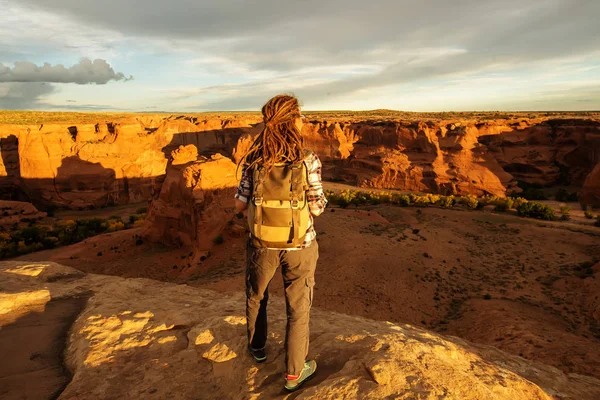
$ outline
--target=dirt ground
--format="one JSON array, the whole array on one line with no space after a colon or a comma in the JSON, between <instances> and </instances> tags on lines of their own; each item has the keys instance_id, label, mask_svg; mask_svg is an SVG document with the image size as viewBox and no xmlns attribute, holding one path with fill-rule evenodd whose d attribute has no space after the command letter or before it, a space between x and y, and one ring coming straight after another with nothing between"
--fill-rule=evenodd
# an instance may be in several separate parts
<instances>
[{"instance_id":1,"label":"dirt ground","mask_svg":"<svg viewBox=\"0 0 600 400\"><path fill-rule=\"evenodd\" d=\"M479 343L488 344L532 360L537 360L569 372L600 376L600 329L597 312L600 292L600 229L578 223L538 221L485 211L449 210L433 208L406 208L383 205L365 209L345 209L330 207L316 222L320 251L320 257L316 275L315 307L374 319L408 323ZM189 264L187 251L149 243L135 246L136 229L97 236L71 246L22 256L17 259L55 261L87 272L133 277L144 277L207 288L223 292L244 290L244 238L225 235L223 244L216 246L208 259L197 265ZM271 295L283 296L280 274L276 274L270 288Z\"/></svg>"}]
</instances>

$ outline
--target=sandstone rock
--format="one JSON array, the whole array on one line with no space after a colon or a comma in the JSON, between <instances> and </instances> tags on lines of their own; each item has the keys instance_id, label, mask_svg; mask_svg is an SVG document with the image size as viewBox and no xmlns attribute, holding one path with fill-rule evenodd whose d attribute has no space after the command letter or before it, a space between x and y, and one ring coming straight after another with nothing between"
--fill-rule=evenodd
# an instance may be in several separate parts
<instances>
[{"instance_id":1,"label":"sandstone rock","mask_svg":"<svg viewBox=\"0 0 600 400\"><path fill-rule=\"evenodd\" d=\"M151 202L146 219L146 224L142 235L152 241L177 245L184 245L194 250L196 260L201 257L213 246L213 241L225 228L228 222L232 219L234 211L234 203L233 198L238 182L236 175L236 165L229 159L218 154L209 159L205 158L183 164L172 164L167 169L167 173L158 197Z\"/></svg>"},{"instance_id":2,"label":"sandstone rock","mask_svg":"<svg viewBox=\"0 0 600 400\"><path fill-rule=\"evenodd\" d=\"M3 287L13 293L34 293L45 288L54 298L69 299L84 295L93 296L62 339L66 343L65 361L73 375L62 393L56 394L59 399L94 398L110 399L155 397L160 398L191 399L199 397L226 399L276 398L281 397L284 370L285 306L282 299L272 298L270 305L270 333L267 351L268 361L257 366L246 352L244 319L244 293L226 295L207 290L143 279L130 279L90 274L73 279L44 282L35 277L6 273L7 269L17 269L22 263L0 262L0 273L5 275ZM319 362L318 374L296 396L302 399L362 399L407 398L438 399L442 397L461 399L596 399L600 394L600 380L591 377L563 373L555 368L504 353L492 347L475 345L454 337L446 337L407 325L381 322L313 309L311 316L311 345L309 355ZM39 263L69 276L72 269L52 263ZM46 386L44 378L28 382L28 390ZM27 331L34 339L37 326L29 326ZM42 353L48 344L34 341ZM20 378L9 369L5 371L13 380ZM9 339L0 343L2 349L12 344ZM30 297L31 304L39 303L39 297ZM203 340L192 340L202 334ZM9 387L16 392L23 388Z\"/></svg>"},{"instance_id":3,"label":"sandstone rock","mask_svg":"<svg viewBox=\"0 0 600 400\"><path fill-rule=\"evenodd\" d=\"M178 149L171 152L172 162L173 165L179 165L188 163L197 160L198 156L198 149L193 145L189 145L185 146L179 146Z\"/></svg>"},{"instance_id":4,"label":"sandstone rock","mask_svg":"<svg viewBox=\"0 0 600 400\"><path fill-rule=\"evenodd\" d=\"M48 214L38 211L38 209L30 203L24 202L0 200L0 227L5 227L9 225L13 225L22 221L28 221L37 220L45 217Z\"/></svg>"},{"instance_id":5,"label":"sandstone rock","mask_svg":"<svg viewBox=\"0 0 600 400\"><path fill-rule=\"evenodd\" d=\"M592 171L587 177L585 181L583 186L581 202L586 205L594 207L600 207L600 161Z\"/></svg>"},{"instance_id":6,"label":"sandstone rock","mask_svg":"<svg viewBox=\"0 0 600 400\"><path fill-rule=\"evenodd\" d=\"M503 196L516 188L516 180L548 186L559 184L581 186L597 162L597 155L600 150L600 122L592 119L519 118L514 120L414 121L315 121L305 124L302 134L306 145L317 153L324 163L323 175L328 179L369 187L458 194L492 194ZM211 118L203 120L190 116L151 116L147 115L113 123L108 121L74 126L69 124L9 125L0 126L0 147L3 151L0 166L0 190L4 199L29 201L40 207L56 206L74 208L94 207L147 200L159 187L164 178L169 155L181 146L194 145L202 157L220 153L239 161L263 126L259 118L242 116L232 119Z\"/></svg>"}]
</instances>

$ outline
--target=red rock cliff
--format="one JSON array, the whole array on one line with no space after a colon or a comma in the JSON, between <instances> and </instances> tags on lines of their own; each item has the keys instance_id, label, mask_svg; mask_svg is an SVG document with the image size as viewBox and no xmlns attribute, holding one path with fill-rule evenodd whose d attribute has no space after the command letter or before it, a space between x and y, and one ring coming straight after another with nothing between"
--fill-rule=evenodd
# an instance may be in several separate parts
<instances>
[{"instance_id":1,"label":"red rock cliff","mask_svg":"<svg viewBox=\"0 0 600 400\"><path fill-rule=\"evenodd\" d=\"M537 119L441 121L367 121L337 122L315 121L304 126L303 133L307 146L316 151L323 161L325 178L367 187L390 188L417 191L480 195L488 193L502 196L514 189L518 180L550 186L559 184L581 186L585 183L587 193L596 186L592 169L600 160L600 121L592 119ZM140 116L120 124L104 123L74 126L62 125L0 126L2 161L0 165L1 198L30 201L39 206L53 205L74 208L82 208L146 200L159 190L171 151L181 145L195 144L200 155L207 156L217 153L239 160L253 138L263 128L259 118L201 120L195 117L182 116L163 118ZM600 206L600 202L593 195L589 204Z\"/></svg>"}]
</instances>

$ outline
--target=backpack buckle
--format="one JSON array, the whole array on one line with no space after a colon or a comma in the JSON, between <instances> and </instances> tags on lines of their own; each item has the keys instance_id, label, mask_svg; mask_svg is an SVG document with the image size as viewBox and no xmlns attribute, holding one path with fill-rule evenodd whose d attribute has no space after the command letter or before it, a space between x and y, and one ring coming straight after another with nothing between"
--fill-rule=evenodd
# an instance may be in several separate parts
<instances>
[{"instance_id":1,"label":"backpack buckle","mask_svg":"<svg viewBox=\"0 0 600 400\"><path fill-rule=\"evenodd\" d=\"M291 208L294 209L298 209L299 207L299 200L297 199L292 199L290 203L291 204Z\"/></svg>"},{"instance_id":2,"label":"backpack buckle","mask_svg":"<svg viewBox=\"0 0 600 400\"><path fill-rule=\"evenodd\" d=\"M253 203L257 206L258 206L262 205L263 199L262 197L254 197L253 199Z\"/></svg>"}]
</instances>

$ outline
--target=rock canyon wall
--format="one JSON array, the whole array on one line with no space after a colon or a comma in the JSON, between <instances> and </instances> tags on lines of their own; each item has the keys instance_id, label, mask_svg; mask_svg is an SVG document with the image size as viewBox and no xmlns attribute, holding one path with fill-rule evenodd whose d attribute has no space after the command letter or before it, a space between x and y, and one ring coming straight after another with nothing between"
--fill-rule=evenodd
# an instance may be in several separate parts
<instances>
[{"instance_id":1,"label":"rock canyon wall","mask_svg":"<svg viewBox=\"0 0 600 400\"><path fill-rule=\"evenodd\" d=\"M600 160L600 121L593 119L538 119L438 121L313 121L305 126L302 133L308 146L314 150L324 162L324 178L367 187L443 193L504 196L515 189L518 181L546 186L568 185L582 188L582 197L592 205L600 206L597 174L590 174ZM201 120L195 117L179 116L161 117L139 116L125 122L76 125L0 125L0 142L2 157L0 164L0 191L2 199L30 201L40 207L88 208L142 201L158 195L172 151L181 145L194 144L202 157L220 153L237 161L248 147L252 139L263 128L259 118Z\"/></svg>"}]
</instances>

